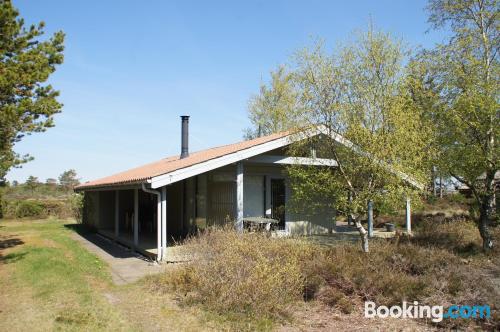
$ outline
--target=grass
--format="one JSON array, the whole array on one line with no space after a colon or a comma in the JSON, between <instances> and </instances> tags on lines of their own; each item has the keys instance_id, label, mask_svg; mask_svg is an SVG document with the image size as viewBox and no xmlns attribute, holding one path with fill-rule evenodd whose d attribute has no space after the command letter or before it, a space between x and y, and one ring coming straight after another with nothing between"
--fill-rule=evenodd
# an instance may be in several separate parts
<instances>
[{"instance_id":1,"label":"grass","mask_svg":"<svg viewBox=\"0 0 500 332\"><path fill-rule=\"evenodd\" d=\"M74 221L53 219L35 220L0 220L0 331L156 331L160 330L175 331L205 331L269 329L273 322L263 320L257 323L234 315L221 315L204 310L200 308L180 305L173 295L169 293L151 292L150 279L140 280L136 283L120 286L112 284L109 266L84 248L72 238L74 231Z\"/></svg>"},{"instance_id":2,"label":"grass","mask_svg":"<svg viewBox=\"0 0 500 332\"><path fill-rule=\"evenodd\" d=\"M123 320L120 316L98 291L110 286L110 275L102 262L80 246L68 236L71 231L65 228L63 222L56 220L49 220L41 222L1 222L2 243L8 239L18 239L18 244L3 251L0 260L2 267L0 282L2 286L0 322L5 330L121 330Z\"/></svg>"}]
</instances>

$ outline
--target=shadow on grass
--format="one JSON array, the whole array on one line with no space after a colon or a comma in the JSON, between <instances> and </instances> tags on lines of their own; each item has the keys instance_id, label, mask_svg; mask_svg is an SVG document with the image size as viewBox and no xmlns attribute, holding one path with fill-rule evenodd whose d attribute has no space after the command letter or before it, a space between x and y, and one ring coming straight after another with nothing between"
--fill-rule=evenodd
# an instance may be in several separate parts
<instances>
[{"instance_id":1,"label":"shadow on grass","mask_svg":"<svg viewBox=\"0 0 500 332\"><path fill-rule=\"evenodd\" d=\"M0 237L0 264L6 264L15 262L23 258L26 254L27 253L11 253L4 256L1 252L5 249L10 248L11 248L24 244L24 243L21 239L17 238L9 237Z\"/></svg>"},{"instance_id":2,"label":"shadow on grass","mask_svg":"<svg viewBox=\"0 0 500 332\"><path fill-rule=\"evenodd\" d=\"M20 260L26 256L27 252L21 252L19 253L11 253L4 256L3 257L0 253L0 264L5 264L14 263Z\"/></svg>"},{"instance_id":3,"label":"shadow on grass","mask_svg":"<svg viewBox=\"0 0 500 332\"><path fill-rule=\"evenodd\" d=\"M17 238L14 238L0 237L0 250L6 249L7 248L11 248L20 245L24 244L24 243L21 239Z\"/></svg>"},{"instance_id":4,"label":"shadow on grass","mask_svg":"<svg viewBox=\"0 0 500 332\"><path fill-rule=\"evenodd\" d=\"M112 240L98 234L92 229L82 224L66 224L63 226L77 233L85 242L85 240L96 246L115 258L122 258L137 257L137 255L132 251L118 244ZM96 251L91 248L92 247L84 246L91 251Z\"/></svg>"}]
</instances>

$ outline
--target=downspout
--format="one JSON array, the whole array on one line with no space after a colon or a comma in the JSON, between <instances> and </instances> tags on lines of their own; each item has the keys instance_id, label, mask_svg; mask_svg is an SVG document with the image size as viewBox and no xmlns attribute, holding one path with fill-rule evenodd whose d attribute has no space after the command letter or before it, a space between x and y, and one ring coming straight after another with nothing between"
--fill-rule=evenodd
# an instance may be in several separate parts
<instances>
[{"instance_id":1,"label":"downspout","mask_svg":"<svg viewBox=\"0 0 500 332\"><path fill-rule=\"evenodd\" d=\"M142 190L145 192L156 195L157 197L157 262L159 262L163 259L163 254L161 244L161 213L162 215L161 206L161 192L159 191L146 188L145 183L142 183Z\"/></svg>"}]
</instances>

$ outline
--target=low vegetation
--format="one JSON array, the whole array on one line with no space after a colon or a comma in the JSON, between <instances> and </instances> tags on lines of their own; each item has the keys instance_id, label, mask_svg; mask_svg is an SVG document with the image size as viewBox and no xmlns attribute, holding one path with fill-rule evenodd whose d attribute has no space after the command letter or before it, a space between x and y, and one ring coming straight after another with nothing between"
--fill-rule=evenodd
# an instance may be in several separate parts
<instances>
[{"instance_id":1,"label":"low vegetation","mask_svg":"<svg viewBox=\"0 0 500 332\"><path fill-rule=\"evenodd\" d=\"M54 179L47 179L47 183L40 183L36 177L30 176L24 184L13 183L0 188L0 218L27 218L38 219L52 217L63 219L68 218L74 218L80 221L83 201L81 195L74 193L72 188L78 183L75 170L70 170L63 173L59 178L59 183Z\"/></svg>"},{"instance_id":2,"label":"low vegetation","mask_svg":"<svg viewBox=\"0 0 500 332\"><path fill-rule=\"evenodd\" d=\"M186 305L194 305L219 314L228 313L260 321L267 320L288 321L293 318L294 308L301 303L313 301L322 303L332 307L344 314L362 310L363 301L370 300L382 305L400 304L404 300L436 305L467 304L490 304L494 316L500 305L498 270L498 252L484 254L481 249L481 239L473 222L465 221L434 223L424 220L417 228L415 237L411 238L402 235L390 240L372 240L369 254L362 253L357 245L347 243L333 247L320 246L306 242L302 239L271 239L264 234L248 233L240 235L229 229L212 230L187 242L194 260L160 276L153 277L150 283L155 291L175 292L180 302ZM455 321L445 320L439 325L444 327L469 326L476 323L483 328L499 328L500 318L497 313L490 321Z\"/></svg>"}]
</instances>

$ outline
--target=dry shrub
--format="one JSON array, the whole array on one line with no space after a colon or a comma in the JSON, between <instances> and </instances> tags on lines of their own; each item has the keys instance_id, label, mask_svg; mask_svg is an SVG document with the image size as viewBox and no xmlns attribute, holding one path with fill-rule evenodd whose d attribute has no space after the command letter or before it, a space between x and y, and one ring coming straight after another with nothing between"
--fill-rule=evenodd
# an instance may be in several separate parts
<instances>
[{"instance_id":1,"label":"dry shrub","mask_svg":"<svg viewBox=\"0 0 500 332\"><path fill-rule=\"evenodd\" d=\"M317 300L348 314L363 301L370 300L380 305L389 305L399 304L403 301L418 301L423 304L436 305L467 304L490 304L493 314L499 306L498 290L486 274L492 263L490 256L479 254L468 259L458 256L456 250L478 241L474 224L460 222L453 225L446 223L437 224L428 229L422 228L422 233L416 237L390 240L374 239L370 241L370 253L366 254L359 249L359 244L340 244L334 247L326 247L295 239L274 239L260 233L249 233L239 234L229 229L210 230L200 236L189 239L187 245L193 257L193 262L178 266L162 276L159 285L164 290L174 290L182 302L200 304L219 313L236 313L254 317L287 318L290 305L301 300ZM441 324L447 327L466 326L473 321L444 320Z\"/></svg>"},{"instance_id":2,"label":"dry shrub","mask_svg":"<svg viewBox=\"0 0 500 332\"><path fill-rule=\"evenodd\" d=\"M323 286L317 294L317 299L326 304L330 306L339 308L343 313L349 314L354 310L354 306L352 300L347 296L343 292L336 288L328 286Z\"/></svg>"},{"instance_id":3,"label":"dry shrub","mask_svg":"<svg viewBox=\"0 0 500 332\"><path fill-rule=\"evenodd\" d=\"M418 231L412 241L414 243L424 246L436 247L449 250L449 251L460 254L471 255L476 254L481 251L481 240L477 226L474 222L468 220L456 219L443 220L439 221L434 218L426 218L418 225Z\"/></svg>"},{"instance_id":4,"label":"dry shrub","mask_svg":"<svg viewBox=\"0 0 500 332\"><path fill-rule=\"evenodd\" d=\"M227 312L250 313L257 316L277 316L286 315L287 305L295 301L302 299L304 284L302 269L303 262L311 260L314 252L309 244L299 240L287 239L271 239L261 233L249 233L239 234L229 229L217 229L209 231L201 236L190 238L185 245L194 258L193 262L178 268L168 274L163 278L165 284L179 293L183 301L201 303L211 310L222 313Z\"/></svg>"},{"instance_id":5,"label":"dry shrub","mask_svg":"<svg viewBox=\"0 0 500 332\"><path fill-rule=\"evenodd\" d=\"M344 245L324 250L307 268L308 273L311 277L306 279L318 283L317 275L321 277L323 283L340 291L347 296L356 296L364 300L373 300L378 303L389 305L399 303L403 300L419 300L428 296L433 273L439 273L441 269L445 268L450 255L445 252L437 252L407 244L398 247L387 241L372 241L370 247L370 254L365 254L360 251L357 245Z\"/></svg>"}]
</instances>

